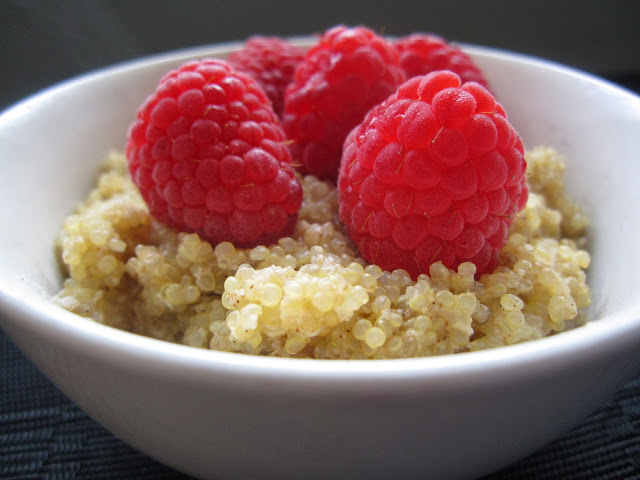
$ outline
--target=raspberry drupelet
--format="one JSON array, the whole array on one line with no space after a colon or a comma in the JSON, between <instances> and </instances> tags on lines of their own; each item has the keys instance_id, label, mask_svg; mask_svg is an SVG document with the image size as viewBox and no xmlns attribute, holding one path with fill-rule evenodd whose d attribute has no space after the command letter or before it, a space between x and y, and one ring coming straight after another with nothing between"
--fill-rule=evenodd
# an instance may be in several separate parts
<instances>
[{"instance_id":1,"label":"raspberry drupelet","mask_svg":"<svg viewBox=\"0 0 640 480\"><path fill-rule=\"evenodd\" d=\"M293 232L302 198L302 189L293 169L283 130L267 96L254 79L235 70L223 60L203 60L190 62L164 76L155 92L144 103L130 129L126 149L129 171L152 215L158 220L180 231L194 232L214 244L230 240L239 247L270 243Z\"/></svg>"},{"instance_id":2,"label":"raspberry drupelet","mask_svg":"<svg viewBox=\"0 0 640 480\"><path fill-rule=\"evenodd\" d=\"M325 32L316 44L310 48L296 69L293 82L289 86L285 94L285 110L282 118L283 126L290 140L293 162L302 172L315 175L319 178L333 180L337 178L343 142L350 130L360 122L369 109L392 94L404 79L404 75L398 64L398 55L390 43L365 27L348 28L344 26L337 26Z\"/></svg>"},{"instance_id":3,"label":"raspberry drupelet","mask_svg":"<svg viewBox=\"0 0 640 480\"><path fill-rule=\"evenodd\" d=\"M472 58L459 48L449 43L437 35L425 33L416 33L394 40L393 44L399 55L399 64L405 73L407 79L439 70L450 70L460 76L462 82L474 81L488 88L488 83L481 70L475 63Z\"/></svg>"},{"instance_id":4,"label":"raspberry drupelet","mask_svg":"<svg viewBox=\"0 0 640 480\"><path fill-rule=\"evenodd\" d=\"M516 213L525 206L528 194L525 176L526 163L521 139L507 120L504 109L484 87L474 82L461 83L460 77L449 71L439 71L410 79L385 101L370 111L360 125L352 130L345 142L338 185L340 196L340 216L363 258L387 270L406 269L414 279L421 273L428 273L430 264L440 261L447 267L455 269L462 262L474 262L478 274L491 271L497 266L499 252L506 240L508 229Z\"/></svg>"},{"instance_id":5,"label":"raspberry drupelet","mask_svg":"<svg viewBox=\"0 0 640 480\"><path fill-rule=\"evenodd\" d=\"M230 53L227 60L235 69L251 76L258 82L272 102L274 110L278 116L281 116L284 108L284 94L287 86L293 79L295 68L304 56L304 50L288 41L279 37L253 36L246 41L242 49Z\"/></svg>"}]
</instances>

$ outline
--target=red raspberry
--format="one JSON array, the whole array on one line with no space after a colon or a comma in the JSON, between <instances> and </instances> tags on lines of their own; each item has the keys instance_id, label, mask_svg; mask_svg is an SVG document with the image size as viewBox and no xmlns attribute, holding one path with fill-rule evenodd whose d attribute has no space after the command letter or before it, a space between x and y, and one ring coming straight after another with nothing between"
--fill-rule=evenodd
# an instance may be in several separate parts
<instances>
[{"instance_id":1,"label":"red raspberry","mask_svg":"<svg viewBox=\"0 0 640 480\"><path fill-rule=\"evenodd\" d=\"M155 218L181 231L195 232L211 242L230 241L241 247L269 243L293 231L302 197L301 186L295 175L288 150L284 143L284 133L265 93L251 77L239 72L221 60L192 61L162 78L157 89L141 107L129 133L126 151L130 173Z\"/></svg>"},{"instance_id":2,"label":"red raspberry","mask_svg":"<svg viewBox=\"0 0 640 480\"><path fill-rule=\"evenodd\" d=\"M406 74L407 79L439 70L450 70L460 76L462 82L474 81L486 87L488 84L480 68L474 63L473 59L459 48L446 42L443 38L433 34L415 33L408 36L397 39L393 43L399 54L399 64Z\"/></svg>"},{"instance_id":3,"label":"red raspberry","mask_svg":"<svg viewBox=\"0 0 640 480\"><path fill-rule=\"evenodd\" d=\"M304 56L304 50L279 37L254 36L248 39L241 50L232 52L228 57L228 62L237 70L252 76L261 86L271 101L276 114L281 116L284 108L284 91L293 78L295 69Z\"/></svg>"},{"instance_id":4,"label":"red raspberry","mask_svg":"<svg viewBox=\"0 0 640 480\"><path fill-rule=\"evenodd\" d=\"M303 172L315 175L320 178L333 180L337 178L343 142L350 130L362 120L367 111L393 93L405 77L398 65L398 57L393 47L384 39L365 27L350 28L339 26L327 31L313 47L309 49L304 59L297 67L293 83L289 85L285 95L285 111L283 115L283 127L292 141L291 148L293 161Z\"/></svg>"},{"instance_id":5,"label":"red raspberry","mask_svg":"<svg viewBox=\"0 0 640 480\"><path fill-rule=\"evenodd\" d=\"M408 80L392 96L369 112L361 125L355 128L346 139L338 184L340 199L340 215L363 258L387 270L406 269L414 279L421 273L428 273L430 264L440 261L449 268L456 268L461 262L470 261L476 265L478 273L489 272L497 265L499 251L506 241L508 228L517 212L524 207L528 195L522 141L508 121L502 107L486 89L475 82L461 83L460 78L451 71L438 71Z\"/></svg>"}]
</instances>

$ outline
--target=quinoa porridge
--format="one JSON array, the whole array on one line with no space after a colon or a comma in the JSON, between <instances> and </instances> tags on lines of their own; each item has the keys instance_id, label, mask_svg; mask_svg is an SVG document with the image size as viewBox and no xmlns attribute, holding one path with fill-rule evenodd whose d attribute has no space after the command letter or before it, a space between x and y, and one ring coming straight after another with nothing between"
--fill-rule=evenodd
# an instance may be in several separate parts
<instances>
[{"instance_id":1,"label":"quinoa porridge","mask_svg":"<svg viewBox=\"0 0 640 480\"><path fill-rule=\"evenodd\" d=\"M196 234L180 233L154 220L129 175L123 153L110 153L94 189L65 221L56 244L68 277L55 300L62 307L100 323L142 335L201 348L273 356L330 359L368 359L417 357L473 351L531 341L584 324L583 311L590 303L590 291L585 278L590 259L585 247L588 222L581 210L564 194L564 158L552 148L538 147L526 153L529 197L525 208L517 214L500 255L500 265L494 272L476 277L474 264L466 262L453 272L437 262L414 282L404 270L386 271L361 259L338 218L338 192L333 184L310 175L301 178L304 195L295 233L271 245L242 250L225 241L213 247Z\"/></svg>"}]
</instances>

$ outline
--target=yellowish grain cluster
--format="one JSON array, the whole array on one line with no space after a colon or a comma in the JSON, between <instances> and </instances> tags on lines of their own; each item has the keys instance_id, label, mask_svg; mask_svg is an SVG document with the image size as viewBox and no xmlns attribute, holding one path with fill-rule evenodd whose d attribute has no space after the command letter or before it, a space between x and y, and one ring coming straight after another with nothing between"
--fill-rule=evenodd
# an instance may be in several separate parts
<instances>
[{"instance_id":1,"label":"yellowish grain cluster","mask_svg":"<svg viewBox=\"0 0 640 480\"><path fill-rule=\"evenodd\" d=\"M500 267L476 280L474 264L464 263L454 272L437 263L431 266L430 273L414 281L402 270L386 272L361 260L337 218L338 196L334 187L311 176L302 179L304 196L296 232L274 245L241 250L226 242L213 247L195 234L179 233L154 221L127 174L123 155L111 153L95 189L65 222L58 240L61 259L69 275L55 301L69 310L108 325L160 339L203 348L263 355L336 359L402 358L472 351L533 340L583 324L581 312L591 301L585 273L591 259L584 249L588 222L580 209L564 195L564 160L553 149L540 147L528 152L528 180L531 192L527 206L514 221L507 244L502 251Z\"/></svg>"}]
</instances>

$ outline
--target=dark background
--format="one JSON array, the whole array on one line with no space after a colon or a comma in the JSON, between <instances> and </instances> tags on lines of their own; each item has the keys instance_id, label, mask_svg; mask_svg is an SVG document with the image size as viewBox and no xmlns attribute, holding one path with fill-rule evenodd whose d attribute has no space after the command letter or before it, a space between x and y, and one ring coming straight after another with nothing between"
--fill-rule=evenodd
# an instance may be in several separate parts
<instances>
[{"instance_id":1,"label":"dark background","mask_svg":"<svg viewBox=\"0 0 640 480\"><path fill-rule=\"evenodd\" d=\"M287 0L173 0L100 0L88 1L66 0L0 0L0 109L45 86L85 71L147 54L210 43L241 40L254 33L292 36L320 32L337 23L366 25L381 33L401 35L416 31L434 31L449 40L498 47L548 58L626 83L635 82L640 74L640 3L636 0L537 0L431 1L327 0L323 1Z\"/></svg>"},{"instance_id":2,"label":"dark background","mask_svg":"<svg viewBox=\"0 0 640 480\"><path fill-rule=\"evenodd\" d=\"M46 86L94 69L148 54L211 43L243 40L251 34L294 36L318 33L340 22L349 25L364 24L383 34L402 35L415 31L435 32L449 40L491 46L543 57L600 75L636 91L640 90L640 2L636 0L601 1L537 0L402 1L384 2L369 0L309 2L301 0L206 1L122 0L69 1L0 0L0 110ZM176 472L140 454L98 426L63 395L27 361L0 330L0 479L56 479L185 478ZM537 480L566 479L619 480L640 479L640 375L621 387L615 396L574 429L531 456L487 478L494 480L533 479Z\"/></svg>"}]
</instances>

